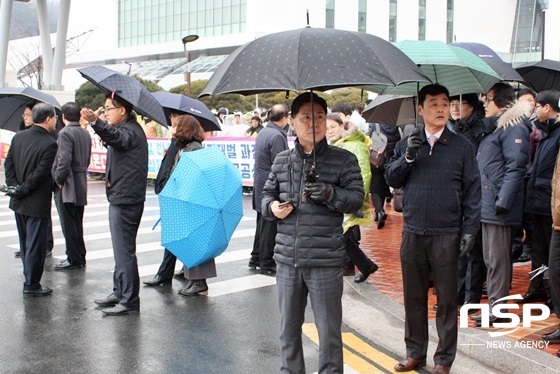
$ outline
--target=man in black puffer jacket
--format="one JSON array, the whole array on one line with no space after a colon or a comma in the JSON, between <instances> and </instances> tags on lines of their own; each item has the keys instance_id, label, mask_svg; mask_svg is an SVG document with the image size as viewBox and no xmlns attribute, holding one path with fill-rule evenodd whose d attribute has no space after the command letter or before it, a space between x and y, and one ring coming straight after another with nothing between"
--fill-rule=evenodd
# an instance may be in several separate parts
<instances>
[{"instance_id":1,"label":"man in black puffer jacket","mask_svg":"<svg viewBox=\"0 0 560 374\"><path fill-rule=\"evenodd\" d=\"M305 372L301 336L308 293L311 301L320 338L319 372L343 373L341 330L344 252L342 221L344 213L353 213L360 209L365 198L362 178L356 157L348 151L328 145L325 138L327 103L314 93L303 93L294 100L291 107L292 123L298 138L293 149L282 152L275 158L269 177L263 189L262 202L262 214L265 219L278 220L274 260L277 264L278 295L281 318L281 372Z\"/></svg>"}]
</instances>

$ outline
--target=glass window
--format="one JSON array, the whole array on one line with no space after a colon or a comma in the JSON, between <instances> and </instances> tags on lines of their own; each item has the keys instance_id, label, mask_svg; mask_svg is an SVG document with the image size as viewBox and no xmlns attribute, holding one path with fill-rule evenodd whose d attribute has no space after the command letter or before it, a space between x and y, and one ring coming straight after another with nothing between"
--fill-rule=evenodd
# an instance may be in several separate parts
<instances>
[{"instance_id":1,"label":"glass window","mask_svg":"<svg viewBox=\"0 0 560 374\"><path fill-rule=\"evenodd\" d=\"M182 30L182 18L180 14L174 14L173 18L173 22L174 28L171 30L175 31L179 31Z\"/></svg>"},{"instance_id":2,"label":"glass window","mask_svg":"<svg viewBox=\"0 0 560 374\"><path fill-rule=\"evenodd\" d=\"M326 28L334 28L334 24L335 0L326 0Z\"/></svg>"},{"instance_id":3,"label":"glass window","mask_svg":"<svg viewBox=\"0 0 560 374\"><path fill-rule=\"evenodd\" d=\"M367 4L366 0L359 0L358 9L358 31L361 32L366 32L366 28L367 22L366 23Z\"/></svg>"},{"instance_id":4,"label":"glass window","mask_svg":"<svg viewBox=\"0 0 560 374\"><path fill-rule=\"evenodd\" d=\"M425 40L426 24L426 0L419 0L419 14L418 19L419 17L418 24L418 40Z\"/></svg>"},{"instance_id":5,"label":"glass window","mask_svg":"<svg viewBox=\"0 0 560 374\"><path fill-rule=\"evenodd\" d=\"M389 7L389 41L392 42L396 42L397 28L397 0L390 0Z\"/></svg>"},{"instance_id":6,"label":"glass window","mask_svg":"<svg viewBox=\"0 0 560 374\"><path fill-rule=\"evenodd\" d=\"M240 9L239 5L233 5L231 11L231 22L232 24L236 24L240 22Z\"/></svg>"},{"instance_id":7,"label":"glass window","mask_svg":"<svg viewBox=\"0 0 560 374\"><path fill-rule=\"evenodd\" d=\"M134 21L130 23L130 35L132 38L136 38L138 35L138 26L137 28L138 22Z\"/></svg>"},{"instance_id":8,"label":"glass window","mask_svg":"<svg viewBox=\"0 0 560 374\"><path fill-rule=\"evenodd\" d=\"M213 23L215 26L223 24L222 23L222 9L220 8L221 9L216 8L213 13L214 16ZM218 33L217 35L219 35Z\"/></svg>"},{"instance_id":9,"label":"glass window","mask_svg":"<svg viewBox=\"0 0 560 374\"><path fill-rule=\"evenodd\" d=\"M454 38L454 28L453 24L454 12L454 0L447 0L447 29L446 42L448 43L452 43Z\"/></svg>"}]
</instances>

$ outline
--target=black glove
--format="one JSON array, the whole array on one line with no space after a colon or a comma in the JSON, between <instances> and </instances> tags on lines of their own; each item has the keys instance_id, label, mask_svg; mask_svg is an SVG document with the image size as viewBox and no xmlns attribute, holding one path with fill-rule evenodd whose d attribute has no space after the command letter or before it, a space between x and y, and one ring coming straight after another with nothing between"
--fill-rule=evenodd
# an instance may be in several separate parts
<instances>
[{"instance_id":1,"label":"black glove","mask_svg":"<svg viewBox=\"0 0 560 374\"><path fill-rule=\"evenodd\" d=\"M6 195L15 199L19 199L24 197L28 195L30 191L26 188L22 186L8 186L7 188Z\"/></svg>"},{"instance_id":2,"label":"black glove","mask_svg":"<svg viewBox=\"0 0 560 374\"><path fill-rule=\"evenodd\" d=\"M420 131L419 129L415 129L409 136L407 142L407 146L405 155L406 159L410 160L414 160L418 158L420 147L421 149L422 143L422 139L420 135Z\"/></svg>"},{"instance_id":3,"label":"black glove","mask_svg":"<svg viewBox=\"0 0 560 374\"><path fill-rule=\"evenodd\" d=\"M474 248L475 242L475 235L469 234L463 234L463 235L460 241L460 257L463 257L470 253L473 248Z\"/></svg>"},{"instance_id":4,"label":"black glove","mask_svg":"<svg viewBox=\"0 0 560 374\"><path fill-rule=\"evenodd\" d=\"M353 213L357 218L364 218L365 216L364 212L361 210L359 210Z\"/></svg>"},{"instance_id":5,"label":"black glove","mask_svg":"<svg viewBox=\"0 0 560 374\"><path fill-rule=\"evenodd\" d=\"M322 203L328 203L332 201L334 197L334 190L332 185L320 182L309 182L306 183L303 191L303 195L312 200Z\"/></svg>"},{"instance_id":6,"label":"black glove","mask_svg":"<svg viewBox=\"0 0 560 374\"><path fill-rule=\"evenodd\" d=\"M495 205L495 211L496 215L506 214L508 211L507 209L498 205Z\"/></svg>"},{"instance_id":7,"label":"black glove","mask_svg":"<svg viewBox=\"0 0 560 374\"><path fill-rule=\"evenodd\" d=\"M452 121L453 128L454 130L457 134L461 134L467 131L468 130L468 126L463 120L459 119Z\"/></svg>"}]
</instances>

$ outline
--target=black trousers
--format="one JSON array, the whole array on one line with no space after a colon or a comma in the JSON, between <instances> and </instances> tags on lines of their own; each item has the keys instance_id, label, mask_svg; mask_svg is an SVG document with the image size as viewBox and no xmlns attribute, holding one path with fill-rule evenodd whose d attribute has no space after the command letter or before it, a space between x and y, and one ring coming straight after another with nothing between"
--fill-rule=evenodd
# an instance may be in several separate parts
<instances>
[{"instance_id":1,"label":"black trousers","mask_svg":"<svg viewBox=\"0 0 560 374\"><path fill-rule=\"evenodd\" d=\"M371 168L371 172L372 176L370 186L370 193L371 197L375 210L376 214L380 212L384 212L384 207L386 199L390 194L390 190L388 186L384 177L384 168L377 168L370 164Z\"/></svg>"},{"instance_id":2,"label":"black trousers","mask_svg":"<svg viewBox=\"0 0 560 374\"><path fill-rule=\"evenodd\" d=\"M548 275L549 273L549 279L550 295L554 306L554 310L558 318L560 318L560 231L553 230L552 234L548 266L549 266Z\"/></svg>"},{"instance_id":3,"label":"black trousers","mask_svg":"<svg viewBox=\"0 0 560 374\"><path fill-rule=\"evenodd\" d=\"M482 244L482 232L480 229L477 234L474 248L467 256L459 257L458 264L458 291L457 302L459 306L465 303L479 303L482 297L482 291L484 282L486 278L486 267L484 262Z\"/></svg>"},{"instance_id":4,"label":"black trousers","mask_svg":"<svg viewBox=\"0 0 560 374\"><path fill-rule=\"evenodd\" d=\"M269 269L276 266L275 260L273 258L274 253L275 239L277 232L277 225L276 221L269 221L265 220L260 212L257 212L256 230L253 248L251 255L251 261L258 263L261 268Z\"/></svg>"},{"instance_id":5,"label":"black trousers","mask_svg":"<svg viewBox=\"0 0 560 374\"><path fill-rule=\"evenodd\" d=\"M137 234L144 208L144 203L137 204L123 205L109 204L109 219L115 263L115 267L113 279L113 292L116 297L120 299L120 304L128 308L135 309L139 309L140 304L139 293L139 287L140 283L139 276L136 253L136 240Z\"/></svg>"},{"instance_id":6,"label":"black trousers","mask_svg":"<svg viewBox=\"0 0 560 374\"><path fill-rule=\"evenodd\" d=\"M73 265L86 265L86 249L83 237L83 224L84 206L80 206L70 203L64 203L62 197L62 190L59 188L55 188L55 202L59 216L61 227L66 243L66 249L67 261Z\"/></svg>"},{"instance_id":7,"label":"black trousers","mask_svg":"<svg viewBox=\"0 0 560 374\"><path fill-rule=\"evenodd\" d=\"M434 355L435 364L451 366L455 358L457 347L457 268L459 249L459 234L455 235L437 236L419 235L403 230L402 241L400 251L403 281L405 314L405 340L407 351L407 357L418 359L426 359L429 338L428 331L428 294L431 271L437 296L438 310L436 316L436 325L439 338L439 342Z\"/></svg>"},{"instance_id":8,"label":"black trousers","mask_svg":"<svg viewBox=\"0 0 560 374\"><path fill-rule=\"evenodd\" d=\"M25 279L24 286L24 290L34 290L41 287L40 281L43 273L45 260L47 249L48 225L48 219L27 216L15 213L16 223L19 237L21 258L23 265L23 272Z\"/></svg>"},{"instance_id":9,"label":"black trousers","mask_svg":"<svg viewBox=\"0 0 560 374\"><path fill-rule=\"evenodd\" d=\"M357 266L361 273L366 273L371 272L374 265L374 262L366 256L359 246L359 243L361 239L360 227L357 225L350 228L344 233L343 238L346 254L353 264Z\"/></svg>"},{"instance_id":10,"label":"black trousers","mask_svg":"<svg viewBox=\"0 0 560 374\"><path fill-rule=\"evenodd\" d=\"M177 257L167 249L165 249L163 259L157 273L159 276L165 280L169 280L173 278Z\"/></svg>"},{"instance_id":11,"label":"black trousers","mask_svg":"<svg viewBox=\"0 0 560 374\"><path fill-rule=\"evenodd\" d=\"M543 264L548 266L550 242L551 242L552 228L552 217L549 215L539 215L535 214L534 217L533 237L532 242L533 250L531 255L532 259L532 270L538 268Z\"/></svg>"}]
</instances>

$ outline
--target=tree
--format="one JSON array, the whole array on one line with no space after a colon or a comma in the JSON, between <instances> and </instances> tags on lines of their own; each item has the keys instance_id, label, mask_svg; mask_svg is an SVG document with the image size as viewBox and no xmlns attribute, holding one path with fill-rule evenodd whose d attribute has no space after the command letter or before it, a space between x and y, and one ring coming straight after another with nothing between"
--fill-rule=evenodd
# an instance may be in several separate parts
<instances>
[{"instance_id":1,"label":"tree","mask_svg":"<svg viewBox=\"0 0 560 374\"><path fill-rule=\"evenodd\" d=\"M75 100L80 106L94 109L94 110L104 105L105 101L105 97L102 91L89 81L83 84L76 90L75 95Z\"/></svg>"},{"instance_id":2,"label":"tree","mask_svg":"<svg viewBox=\"0 0 560 374\"><path fill-rule=\"evenodd\" d=\"M208 80L198 80L191 83L191 97L196 98L204 103L209 108L219 109L220 107L228 108L230 113L237 110L245 112L254 109L254 104L250 103L246 98L238 94L226 94L214 96L207 96L200 98L197 97L202 91ZM179 86L171 88L168 92L182 94L187 96L187 83Z\"/></svg>"},{"instance_id":3,"label":"tree","mask_svg":"<svg viewBox=\"0 0 560 374\"><path fill-rule=\"evenodd\" d=\"M164 89L160 86L155 83L155 82L148 80L143 79L139 76L137 75L133 75L133 77L139 81L142 84L151 92L164 91Z\"/></svg>"},{"instance_id":4,"label":"tree","mask_svg":"<svg viewBox=\"0 0 560 374\"><path fill-rule=\"evenodd\" d=\"M330 108L331 107L336 104L343 103L347 103L354 107L360 105L364 106L365 102L368 97L368 92L357 88L344 88L331 91L330 98L326 100Z\"/></svg>"}]
</instances>

